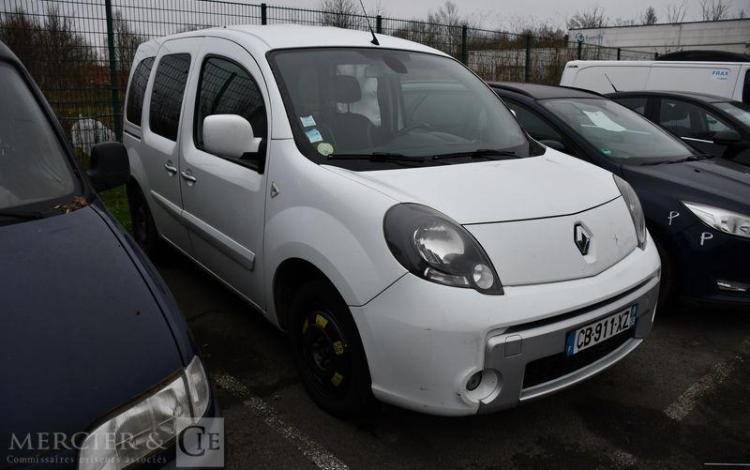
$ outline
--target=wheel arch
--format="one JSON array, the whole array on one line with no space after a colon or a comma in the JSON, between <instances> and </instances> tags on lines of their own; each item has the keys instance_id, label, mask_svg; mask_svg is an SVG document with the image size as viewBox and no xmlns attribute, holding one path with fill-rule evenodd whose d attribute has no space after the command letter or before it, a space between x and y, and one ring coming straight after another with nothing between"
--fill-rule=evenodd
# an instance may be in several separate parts
<instances>
[{"instance_id":1,"label":"wheel arch","mask_svg":"<svg viewBox=\"0 0 750 470\"><path fill-rule=\"evenodd\" d=\"M278 326L283 330L288 329L290 308L293 292L307 282L314 280L321 280L326 282L335 290L345 303L345 299L339 288L324 271L319 268L312 262L301 257L290 257L281 262L275 270L272 281L272 305Z\"/></svg>"}]
</instances>

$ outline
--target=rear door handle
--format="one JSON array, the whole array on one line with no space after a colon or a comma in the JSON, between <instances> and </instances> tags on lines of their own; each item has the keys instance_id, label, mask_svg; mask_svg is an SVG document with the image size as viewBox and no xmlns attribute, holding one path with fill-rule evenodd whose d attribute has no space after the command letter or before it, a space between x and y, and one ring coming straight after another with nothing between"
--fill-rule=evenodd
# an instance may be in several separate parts
<instances>
[{"instance_id":1,"label":"rear door handle","mask_svg":"<svg viewBox=\"0 0 750 470\"><path fill-rule=\"evenodd\" d=\"M194 183L198 181L197 180L189 171L182 171L181 174L182 178L190 183Z\"/></svg>"},{"instance_id":2,"label":"rear door handle","mask_svg":"<svg viewBox=\"0 0 750 470\"><path fill-rule=\"evenodd\" d=\"M173 175L177 173L178 169L174 165L172 161L168 160L164 165L165 170L171 175Z\"/></svg>"}]
</instances>

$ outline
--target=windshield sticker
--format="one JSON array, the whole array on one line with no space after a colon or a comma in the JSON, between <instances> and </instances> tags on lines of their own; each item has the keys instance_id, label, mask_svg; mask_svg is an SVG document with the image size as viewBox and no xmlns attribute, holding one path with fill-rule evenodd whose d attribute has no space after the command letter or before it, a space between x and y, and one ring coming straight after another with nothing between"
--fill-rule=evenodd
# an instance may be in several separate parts
<instances>
[{"instance_id":1,"label":"windshield sticker","mask_svg":"<svg viewBox=\"0 0 750 470\"><path fill-rule=\"evenodd\" d=\"M608 148L601 148L600 150L603 154L607 156L611 156L612 154L612 150Z\"/></svg>"},{"instance_id":2,"label":"windshield sticker","mask_svg":"<svg viewBox=\"0 0 750 470\"><path fill-rule=\"evenodd\" d=\"M301 122L303 127L312 127L316 126L316 123L312 115L308 116L301 116L300 119Z\"/></svg>"},{"instance_id":3,"label":"windshield sticker","mask_svg":"<svg viewBox=\"0 0 750 470\"><path fill-rule=\"evenodd\" d=\"M608 116L604 112L600 111L590 112L592 111L583 111L592 123L596 126L602 129L610 131L619 132L625 131L626 129L615 122Z\"/></svg>"},{"instance_id":4,"label":"windshield sticker","mask_svg":"<svg viewBox=\"0 0 750 470\"><path fill-rule=\"evenodd\" d=\"M318 153L326 157L332 155L334 152L334 148L330 143L324 142L322 142L317 145L317 149Z\"/></svg>"},{"instance_id":5,"label":"windshield sticker","mask_svg":"<svg viewBox=\"0 0 750 470\"><path fill-rule=\"evenodd\" d=\"M321 142L323 139L321 133L315 128L305 131L305 133L307 137L311 144L312 143Z\"/></svg>"}]
</instances>

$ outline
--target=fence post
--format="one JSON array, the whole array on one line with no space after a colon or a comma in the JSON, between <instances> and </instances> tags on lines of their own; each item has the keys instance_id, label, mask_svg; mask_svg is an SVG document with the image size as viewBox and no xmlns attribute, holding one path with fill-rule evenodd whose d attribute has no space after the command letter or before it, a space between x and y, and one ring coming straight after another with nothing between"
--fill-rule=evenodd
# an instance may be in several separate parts
<instances>
[{"instance_id":1,"label":"fence post","mask_svg":"<svg viewBox=\"0 0 750 470\"><path fill-rule=\"evenodd\" d=\"M261 24L263 25L267 25L267 4L265 3L261 3Z\"/></svg>"},{"instance_id":2,"label":"fence post","mask_svg":"<svg viewBox=\"0 0 750 470\"><path fill-rule=\"evenodd\" d=\"M461 54L461 61L464 65L468 65L468 28L466 24L462 25Z\"/></svg>"},{"instance_id":3,"label":"fence post","mask_svg":"<svg viewBox=\"0 0 750 470\"><path fill-rule=\"evenodd\" d=\"M117 59L115 49L115 41L113 27L113 20L111 0L105 0L105 7L108 49L110 74L111 101L113 121L116 137L118 141L122 141L122 129L120 111L119 84L117 69Z\"/></svg>"},{"instance_id":4,"label":"fence post","mask_svg":"<svg viewBox=\"0 0 750 470\"><path fill-rule=\"evenodd\" d=\"M524 81L529 83L531 74L531 48L532 38L531 34L527 34L525 38L525 58Z\"/></svg>"},{"instance_id":5,"label":"fence post","mask_svg":"<svg viewBox=\"0 0 750 470\"><path fill-rule=\"evenodd\" d=\"M382 34L382 17L381 15L377 15L376 18L376 33L381 34Z\"/></svg>"},{"instance_id":6,"label":"fence post","mask_svg":"<svg viewBox=\"0 0 750 470\"><path fill-rule=\"evenodd\" d=\"M582 41L578 41L577 44L577 59L580 60L581 60L582 56L583 43Z\"/></svg>"},{"instance_id":7,"label":"fence post","mask_svg":"<svg viewBox=\"0 0 750 470\"><path fill-rule=\"evenodd\" d=\"M617 60L620 61L621 59L621 48L618 47L617 50Z\"/></svg>"}]
</instances>

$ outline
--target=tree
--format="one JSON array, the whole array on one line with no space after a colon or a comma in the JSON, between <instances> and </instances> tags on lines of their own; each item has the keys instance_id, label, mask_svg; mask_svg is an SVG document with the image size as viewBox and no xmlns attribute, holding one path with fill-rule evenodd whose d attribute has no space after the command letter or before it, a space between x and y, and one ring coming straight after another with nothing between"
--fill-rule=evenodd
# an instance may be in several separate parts
<instances>
[{"instance_id":1,"label":"tree","mask_svg":"<svg viewBox=\"0 0 750 470\"><path fill-rule=\"evenodd\" d=\"M438 43L437 47L456 57L460 56L460 50L462 38L462 26L468 26L469 21L460 14L457 5L451 1L447 0L442 6L435 11L428 14L428 20L429 27L432 31L432 35Z\"/></svg>"},{"instance_id":2,"label":"tree","mask_svg":"<svg viewBox=\"0 0 750 470\"><path fill-rule=\"evenodd\" d=\"M342 28L355 28L361 24L361 13L353 0L321 0L320 7L322 11L322 24L326 26L332 26Z\"/></svg>"},{"instance_id":3,"label":"tree","mask_svg":"<svg viewBox=\"0 0 750 470\"><path fill-rule=\"evenodd\" d=\"M684 0L680 3L669 4L665 7L667 20L668 23L673 24L679 23L683 22L686 16L687 12L687 0Z\"/></svg>"},{"instance_id":4,"label":"tree","mask_svg":"<svg viewBox=\"0 0 750 470\"><path fill-rule=\"evenodd\" d=\"M651 25L656 24L658 20L655 10L653 6L649 6L645 11L642 16L642 24L647 25Z\"/></svg>"},{"instance_id":5,"label":"tree","mask_svg":"<svg viewBox=\"0 0 750 470\"><path fill-rule=\"evenodd\" d=\"M146 37L135 32L131 28L127 20L123 16L119 10L114 13L113 24L115 43L115 48L116 58L120 71L125 72L129 70L138 47L142 43L146 41Z\"/></svg>"},{"instance_id":6,"label":"tree","mask_svg":"<svg viewBox=\"0 0 750 470\"><path fill-rule=\"evenodd\" d=\"M716 21L729 18L728 17L730 6L723 0L700 0L702 17L704 21Z\"/></svg>"},{"instance_id":7,"label":"tree","mask_svg":"<svg viewBox=\"0 0 750 470\"><path fill-rule=\"evenodd\" d=\"M607 25L609 19L604 15L604 11L601 7L597 6L589 9L579 11L572 16L567 22L568 29L599 28Z\"/></svg>"}]
</instances>

